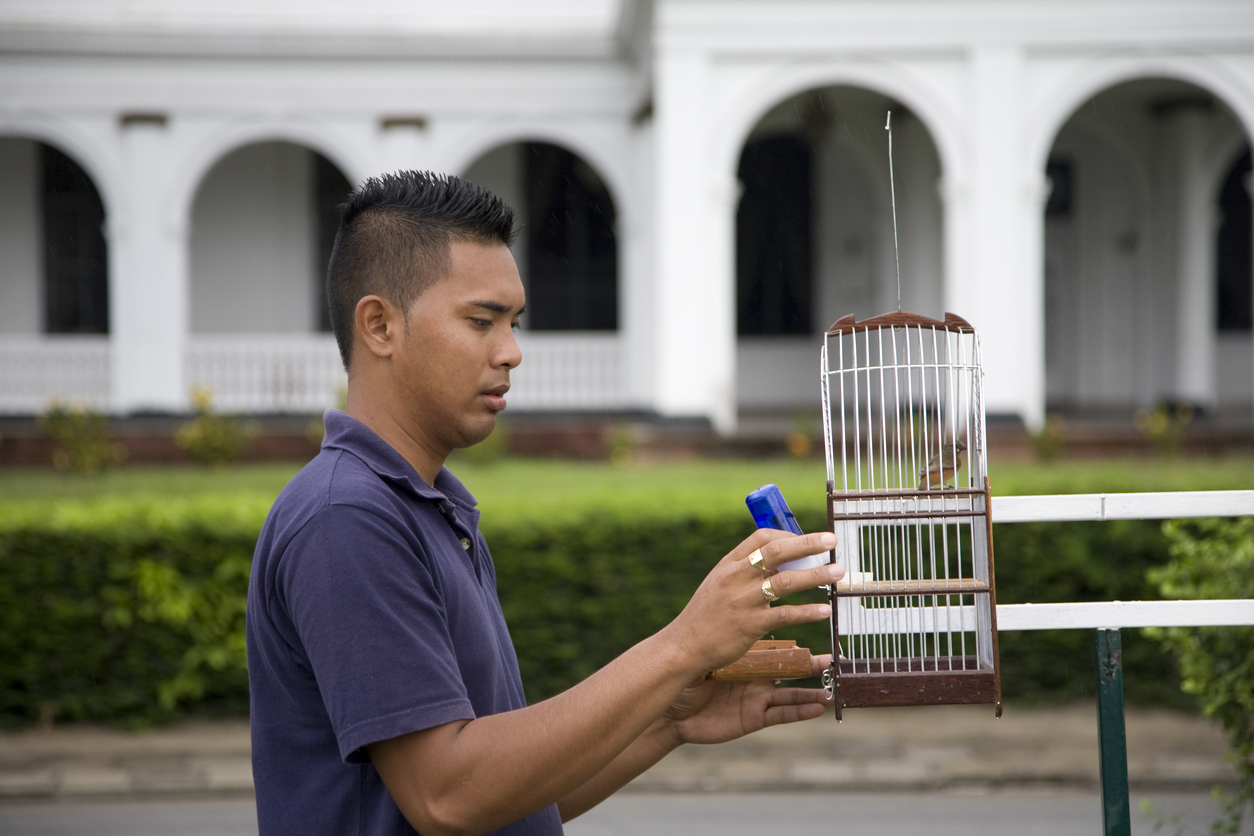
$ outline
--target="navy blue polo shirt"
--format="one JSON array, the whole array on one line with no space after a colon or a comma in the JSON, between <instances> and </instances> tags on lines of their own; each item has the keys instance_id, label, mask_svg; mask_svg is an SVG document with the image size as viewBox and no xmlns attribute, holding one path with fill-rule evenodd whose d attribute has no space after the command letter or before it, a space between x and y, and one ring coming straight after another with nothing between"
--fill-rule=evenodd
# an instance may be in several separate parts
<instances>
[{"instance_id":1,"label":"navy blue polo shirt","mask_svg":"<svg viewBox=\"0 0 1254 836\"><path fill-rule=\"evenodd\" d=\"M247 644L251 700L252 753L260 834L414 834L387 791L363 747L415 731L526 706L513 647L499 606L493 562L477 526L479 516L473 497L446 468L430 487L401 455L363 424L339 411L328 411L322 450L282 491L264 524L255 554L248 595ZM508 834L555 834L563 832L556 806L500 830Z\"/></svg>"}]
</instances>

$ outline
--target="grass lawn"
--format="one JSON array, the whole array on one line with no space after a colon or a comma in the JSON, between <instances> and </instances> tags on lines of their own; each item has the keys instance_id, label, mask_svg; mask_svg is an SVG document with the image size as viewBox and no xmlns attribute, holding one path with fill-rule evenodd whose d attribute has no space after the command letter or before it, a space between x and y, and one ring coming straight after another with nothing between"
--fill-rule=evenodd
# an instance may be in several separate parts
<instances>
[{"instance_id":1,"label":"grass lawn","mask_svg":"<svg viewBox=\"0 0 1254 836\"><path fill-rule=\"evenodd\" d=\"M591 511L627 507L658 515L717 512L742 506L745 494L767 482L776 482L795 509L822 509L826 473L822 460L770 459L713 460L643 463L620 467L601 462L508 458L486 466L457 460L451 465L479 500L484 513L509 517L517 515L577 516ZM52 500L131 496L149 498L228 494L273 498L299 469L299 464L262 464L215 471L192 466L130 466L89 477L58 473L49 469L0 468L0 502L46 502ZM995 494L1117 492L1254 488L1254 456L1218 458L1132 459L993 463L990 476Z\"/></svg>"}]
</instances>

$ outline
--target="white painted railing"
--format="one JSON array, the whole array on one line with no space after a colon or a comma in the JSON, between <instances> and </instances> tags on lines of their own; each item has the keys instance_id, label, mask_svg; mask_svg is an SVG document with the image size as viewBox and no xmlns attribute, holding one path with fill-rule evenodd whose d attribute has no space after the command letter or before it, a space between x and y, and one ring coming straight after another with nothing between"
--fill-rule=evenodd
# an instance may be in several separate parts
<instances>
[{"instance_id":1,"label":"white painted railing","mask_svg":"<svg viewBox=\"0 0 1254 836\"><path fill-rule=\"evenodd\" d=\"M626 382L626 365L620 336L616 333L581 332L561 333L541 333L520 331L517 335L524 361L511 375L511 391L507 398L511 408L529 410L574 410L626 408L630 406Z\"/></svg>"},{"instance_id":2,"label":"white painted railing","mask_svg":"<svg viewBox=\"0 0 1254 836\"><path fill-rule=\"evenodd\" d=\"M1136 493L993 497L992 518L995 523L1044 521L1094 521L1124 519L1159 519L1245 516L1254 515L1254 490L1230 491L1154 492ZM1254 600L1189 600L1183 601L1078 602L1050 604L998 604L997 625L999 630L1084 629L1193 626L1254 625Z\"/></svg>"},{"instance_id":3,"label":"white painted railing","mask_svg":"<svg viewBox=\"0 0 1254 836\"><path fill-rule=\"evenodd\" d=\"M0 414L41 414L54 399L106 409L108 404L110 347L108 337L89 335L1 335L0 340Z\"/></svg>"},{"instance_id":4,"label":"white painted railing","mask_svg":"<svg viewBox=\"0 0 1254 836\"><path fill-rule=\"evenodd\" d=\"M197 386L212 389L215 408L229 412L256 413L292 413L319 412L336 404L346 379L331 334L192 334L184 358L184 382L188 390ZM513 387L508 397L512 410L594 410L631 408L621 337L615 333L518 333L524 363L511 375ZM110 406L110 344L105 336L74 336L0 335L0 414L39 414L55 397L107 410Z\"/></svg>"},{"instance_id":5,"label":"white painted railing","mask_svg":"<svg viewBox=\"0 0 1254 836\"><path fill-rule=\"evenodd\" d=\"M1050 521L1096 521L1122 519L1174 519L1204 517L1254 516L1254 490L992 497L992 518L995 523ZM1254 625L1254 600L1217 600L1121 601L1032 604L997 604L997 630L1031 630ZM974 605L903 609L894 612L904 630L967 630L977 621ZM875 621L874 613L862 613L853 618L851 598L842 600L841 631L846 635L883 632L883 624ZM856 544L857 534L845 537ZM883 522L860 525L880 526Z\"/></svg>"},{"instance_id":6,"label":"white painted railing","mask_svg":"<svg viewBox=\"0 0 1254 836\"><path fill-rule=\"evenodd\" d=\"M336 405L340 392L346 384L346 378L333 336L325 334L296 334L288 335L217 334L192 336L185 357L185 379L189 387L204 387L212 390L215 409L227 412L256 413L294 413L319 412Z\"/></svg>"},{"instance_id":7,"label":"white painted railing","mask_svg":"<svg viewBox=\"0 0 1254 836\"><path fill-rule=\"evenodd\" d=\"M995 522L1069 521L1098 521L1122 519L1168 519L1254 515L1254 490L1232 490L1228 491L1155 492L1111 494L1090 494L992 497L992 517Z\"/></svg>"}]
</instances>

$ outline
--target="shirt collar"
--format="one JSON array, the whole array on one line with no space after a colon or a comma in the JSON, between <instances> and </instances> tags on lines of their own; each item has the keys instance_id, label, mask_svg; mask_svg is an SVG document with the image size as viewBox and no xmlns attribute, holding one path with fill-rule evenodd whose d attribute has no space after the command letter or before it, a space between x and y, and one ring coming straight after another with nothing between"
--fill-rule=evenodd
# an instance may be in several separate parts
<instances>
[{"instance_id":1,"label":"shirt collar","mask_svg":"<svg viewBox=\"0 0 1254 836\"><path fill-rule=\"evenodd\" d=\"M368 468L387 481L401 485L417 495L437 502L448 499L472 511L478 503L474 497L447 467L442 467L434 486L428 485L412 465L396 450L365 424L339 410L329 409L324 414L324 435L321 448L343 450L359 458Z\"/></svg>"}]
</instances>

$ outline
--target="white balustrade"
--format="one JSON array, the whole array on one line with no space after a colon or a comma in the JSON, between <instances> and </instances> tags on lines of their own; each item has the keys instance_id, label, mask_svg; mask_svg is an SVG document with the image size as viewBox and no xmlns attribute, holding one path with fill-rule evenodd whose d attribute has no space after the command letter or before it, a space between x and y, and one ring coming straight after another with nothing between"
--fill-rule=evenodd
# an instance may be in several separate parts
<instances>
[{"instance_id":1,"label":"white balustrade","mask_svg":"<svg viewBox=\"0 0 1254 836\"><path fill-rule=\"evenodd\" d=\"M46 410L53 400L104 409L108 406L110 345L107 337L92 335L0 335L0 414L39 414Z\"/></svg>"},{"instance_id":2,"label":"white balustrade","mask_svg":"<svg viewBox=\"0 0 1254 836\"><path fill-rule=\"evenodd\" d=\"M190 337L185 360L185 377L189 387L203 387L212 391L214 408L226 412L255 413L300 413L319 412L336 405L346 379L334 339L330 334L265 335L261 334L201 334Z\"/></svg>"},{"instance_id":3,"label":"white balustrade","mask_svg":"<svg viewBox=\"0 0 1254 836\"><path fill-rule=\"evenodd\" d=\"M524 361L511 375L511 389L507 399L511 409L532 410L563 410L618 409L630 406L625 383L626 374L621 337L616 333L578 332L554 333L519 331L517 335Z\"/></svg>"},{"instance_id":4,"label":"white balustrade","mask_svg":"<svg viewBox=\"0 0 1254 836\"><path fill-rule=\"evenodd\" d=\"M184 361L186 386L211 389L215 408L229 413L316 413L336 404L346 381L333 337L327 334L202 334L190 336ZM630 408L621 338L616 333L518 333L524 359L522 365L511 374L512 387L508 399L512 410L600 410ZM54 398L109 409L110 340L106 336L2 335L0 339L0 414L39 414Z\"/></svg>"}]
</instances>

